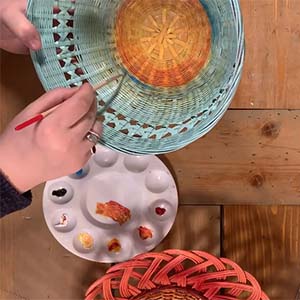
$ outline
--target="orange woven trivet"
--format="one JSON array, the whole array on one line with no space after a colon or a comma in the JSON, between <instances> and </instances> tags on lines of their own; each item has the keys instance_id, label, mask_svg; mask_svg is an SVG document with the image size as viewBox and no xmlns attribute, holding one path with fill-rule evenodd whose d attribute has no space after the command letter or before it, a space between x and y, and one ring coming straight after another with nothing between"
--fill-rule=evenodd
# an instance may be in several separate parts
<instances>
[{"instance_id":1,"label":"orange woven trivet","mask_svg":"<svg viewBox=\"0 0 300 300\"><path fill-rule=\"evenodd\" d=\"M239 299L250 300L267 300L269 299L253 276L242 269L237 264L226 258L218 258L208 253L201 251L168 250L161 253L148 253L140 255L129 261L117 265L109 269L106 275L95 282L88 290L86 294L86 300L100 299L103 300L175 300L235 300Z\"/></svg>"}]
</instances>

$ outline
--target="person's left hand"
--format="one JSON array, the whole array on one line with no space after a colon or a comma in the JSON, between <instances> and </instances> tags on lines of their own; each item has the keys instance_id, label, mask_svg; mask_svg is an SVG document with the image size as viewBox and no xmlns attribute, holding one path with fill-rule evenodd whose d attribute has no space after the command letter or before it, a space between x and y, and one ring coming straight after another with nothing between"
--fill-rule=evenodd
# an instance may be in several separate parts
<instances>
[{"instance_id":1,"label":"person's left hand","mask_svg":"<svg viewBox=\"0 0 300 300\"><path fill-rule=\"evenodd\" d=\"M26 10L27 0L0 0L0 48L12 53L21 54L28 54L30 49L35 51L41 49L41 41L39 33L36 29L26 17Z\"/></svg>"}]
</instances>

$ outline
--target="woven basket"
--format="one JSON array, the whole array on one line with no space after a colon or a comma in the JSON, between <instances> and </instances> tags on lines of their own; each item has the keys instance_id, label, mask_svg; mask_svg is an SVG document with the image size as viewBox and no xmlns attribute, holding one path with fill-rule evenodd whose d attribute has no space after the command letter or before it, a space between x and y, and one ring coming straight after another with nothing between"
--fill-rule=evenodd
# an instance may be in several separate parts
<instances>
[{"instance_id":1,"label":"woven basket","mask_svg":"<svg viewBox=\"0 0 300 300\"><path fill-rule=\"evenodd\" d=\"M101 113L105 107L110 106L99 118L104 123L104 132L101 143L113 149L132 154L156 154L174 151L183 147L207 133L218 121L227 109L236 90L241 76L244 54L244 37L238 0L150 0L28 0L28 17L41 33L43 50L32 53L33 61L43 86L47 90L62 86L67 87L79 86L84 82L89 82L94 85L117 74L126 74L119 90L117 85L121 82L114 82L97 91L98 109ZM113 95L113 102L109 103Z\"/></svg>"},{"instance_id":2,"label":"woven basket","mask_svg":"<svg viewBox=\"0 0 300 300\"><path fill-rule=\"evenodd\" d=\"M189 300L208 300L204 296L200 296L200 294L193 291L185 288L173 287L168 287L164 288L160 288L153 291L149 291L141 294L131 299L136 300L182 300L180 299Z\"/></svg>"},{"instance_id":3,"label":"woven basket","mask_svg":"<svg viewBox=\"0 0 300 300\"><path fill-rule=\"evenodd\" d=\"M149 253L140 255L129 261L124 263L118 264L108 270L106 275L95 282L88 290L86 294L86 300L159 300L237 300L241 299L246 300L268 300L267 295L261 290L260 286L254 277L240 268L237 264L225 258L218 258L205 252L199 251L168 250L161 253Z\"/></svg>"}]
</instances>

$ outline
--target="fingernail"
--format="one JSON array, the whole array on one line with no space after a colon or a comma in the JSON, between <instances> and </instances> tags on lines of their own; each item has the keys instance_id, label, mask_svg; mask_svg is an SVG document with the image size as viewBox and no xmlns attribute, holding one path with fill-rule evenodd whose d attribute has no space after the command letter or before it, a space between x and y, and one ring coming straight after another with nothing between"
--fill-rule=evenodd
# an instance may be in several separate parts
<instances>
[{"instance_id":1,"label":"fingernail","mask_svg":"<svg viewBox=\"0 0 300 300\"><path fill-rule=\"evenodd\" d=\"M96 152L96 146L93 146L92 149L93 154L97 153Z\"/></svg>"},{"instance_id":2,"label":"fingernail","mask_svg":"<svg viewBox=\"0 0 300 300\"><path fill-rule=\"evenodd\" d=\"M36 50L35 51L40 49L41 48L41 44L39 40L38 39L34 39L30 42L30 46L32 50Z\"/></svg>"}]
</instances>

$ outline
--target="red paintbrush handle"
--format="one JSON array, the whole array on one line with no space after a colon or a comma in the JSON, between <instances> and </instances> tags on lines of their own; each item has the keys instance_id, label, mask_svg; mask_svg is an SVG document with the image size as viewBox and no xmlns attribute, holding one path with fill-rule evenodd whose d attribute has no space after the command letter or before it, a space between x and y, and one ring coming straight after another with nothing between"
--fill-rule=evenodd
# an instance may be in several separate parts
<instances>
[{"instance_id":1,"label":"red paintbrush handle","mask_svg":"<svg viewBox=\"0 0 300 300\"><path fill-rule=\"evenodd\" d=\"M18 131L19 131L37 122L41 121L44 117L42 114L40 114L22 123L15 127L15 130Z\"/></svg>"},{"instance_id":2,"label":"red paintbrush handle","mask_svg":"<svg viewBox=\"0 0 300 300\"><path fill-rule=\"evenodd\" d=\"M40 121L45 117L51 113L62 104L59 104L44 112L22 123L15 127L15 131L19 131L35 123ZM122 76L123 76L124 79L124 75L119 74L119 75L113 77L100 83L100 84L93 87L94 91L95 91L106 85L111 82L117 79Z\"/></svg>"}]
</instances>

